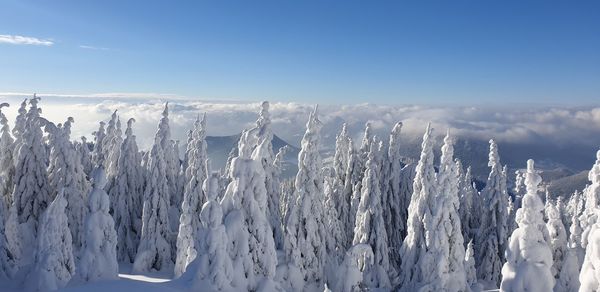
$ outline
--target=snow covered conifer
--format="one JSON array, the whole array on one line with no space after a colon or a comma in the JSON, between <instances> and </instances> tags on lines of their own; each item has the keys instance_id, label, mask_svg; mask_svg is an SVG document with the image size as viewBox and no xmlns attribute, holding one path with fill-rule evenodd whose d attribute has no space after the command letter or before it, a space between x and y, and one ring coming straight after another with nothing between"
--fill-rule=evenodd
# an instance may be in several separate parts
<instances>
[{"instance_id":1,"label":"snow covered conifer","mask_svg":"<svg viewBox=\"0 0 600 292\"><path fill-rule=\"evenodd\" d=\"M13 149L13 158L17 159L18 151L23 139L22 137L24 133L26 127L27 119L27 99L25 99L20 105L18 112L12 132L14 139L15 139Z\"/></svg>"},{"instance_id":2,"label":"snow covered conifer","mask_svg":"<svg viewBox=\"0 0 600 292\"><path fill-rule=\"evenodd\" d=\"M407 233L400 250L400 257L402 260L400 276L400 291L413 291L416 289L426 288L432 290L441 289L440 279L442 275L438 269L436 259L441 247L434 244L431 237L426 235L433 231L431 224L436 208L437 204L434 199L437 192L437 186L433 161L433 146L432 127L428 125L423 138L421 156L416 168L416 174L413 185L413 193L408 211Z\"/></svg>"},{"instance_id":3,"label":"snow covered conifer","mask_svg":"<svg viewBox=\"0 0 600 292\"><path fill-rule=\"evenodd\" d=\"M336 145L333 166L333 173L334 179L331 187L332 195L332 199L335 206L342 229L341 237L343 241L342 246L345 252L352 236L352 231L349 226L353 226L353 223L349 222L355 218L350 218L350 205L351 193L347 192L345 187L347 182L347 170L351 152L352 142L348 134L347 125L348 124L344 123L341 132L336 137Z\"/></svg>"},{"instance_id":4,"label":"snow covered conifer","mask_svg":"<svg viewBox=\"0 0 600 292\"><path fill-rule=\"evenodd\" d=\"M333 291L340 292L346 292L365 291L369 289L369 286L364 283L364 274L374 263L374 255L370 245L368 244L356 244L348 250L337 274L337 282Z\"/></svg>"},{"instance_id":5,"label":"snow covered conifer","mask_svg":"<svg viewBox=\"0 0 600 292\"><path fill-rule=\"evenodd\" d=\"M18 221L21 226L20 239L24 242L35 242L37 237L38 228L38 224L44 211L51 202L50 187L47 174L46 163L48 159L45 147L43 141L43 136L41 128L44 122L40 117L41 110L37 106L39 98L35 96L30 101L30 108L27 114L25 127L16 157L15 178L15 185L12 196ZM30 245L23 245L25 249L21 254L26 256L34 253L30 249L34 246Z\"/></svg>"},{"instance_id":6,"label":"snow covered conifer","mask_svg":"<svg viewBox=\"0 0 600 292\"><path fill-rule=\"evenodd\" d=\"M392 286L389 276L395 274L394 268L390 266L389 256L388 241L383 214L384 210L382 202L382 195L379 183L377 157L376 143L372 143L367 157L366 172L363 179L360 202L357 211L353 243L354 245L363 243L370 245L374 254L374 263L366 273L368 278L365 283L372 288L377 288L390 289Z\"/></svg>"},{"instance_id":7,"label":"snow covered conifer","mask_svg":"<svg viewBox=\"0 0 600 292\"><path fill-rule=\"evenodd\" d=\"M460 217L458 213L459 205L458 189L459 179L459 175L456 163L453 159L454 154L453 141L448 131L442 147L439 171L437 176L438 190L438 194L435 200L438 205L433 215L434 230L431 232L432 240L434 245L439 244L442 248L438 255L442 269L442 287L451 291L468 291L466 276L464 265L465 253L464 240L462 236Z\"/></svg>"},{"instance_id":8,"label":"snow covered conifer","mask_svg":"<svg viewBox=\"0 0 600 292\"><path fill-rule=\"evenodd\" d=\"M558 208L554 204L550 204L546 209L546 213L549 221L545 224L548 231L550 239L549 243L552 250L553 259L552 273L556 280L559 278L566 253L567 249L567 238L565 228L562 222L560 214Z\"/></svg>"},{"instance_id":9,"label":"snow covered conifer","mask_svg":"<svg viewBox=\"0 0 600 292\"><path fill-rule=\"evenodd\" d=\"M93 132L94 138L94 145L93 150L91 156L93 167L98 167L104 165L104 149L103 151L104 138L106 137L105 126L105 122L99 122L99 126L98 130Z\"/></svg>"},{"instance_id":10,"label":"snow covered conifer","mask_svg":"<svg viewBox=\"0 0 600 292\"><path fill-rule=\"evenodd\" d=\"M62 288L68 283L75 272L75 265L72 247L71 234L67 223L68 219L65 213L67 202L63 194L61 190L45 211L39 224L39 230L33 268L26 282L26 286L31 290L41 291L56 290Z\"/></svg>"},{"instance_id":11,"label":"snow covered conifer","mask_svg":"<svg viewBox=\"0 0 600 292\"><path fill-rule=\"evenodd\" d=\"M460 204L459 211L461 219L461 229L463 234L463 238L472 238L475 236L475 232L479 225L481 218L479 213L481 207L478 201L479 197L477 190L474 186L472 177L471 166L467 167L466 172L462 173L462 163L457 160L457 165L460 175L459 188Z\"/></svg>"},{"instance_id":12,"label":"snow covered conifer","mask_svg":"<svg viewBox=\"0 0 600 292\"><path fill-rule=\"evenodd\" d=\"M309 116L307 128L301 143L302 148L299 154L298 164L299 168L295 181L295 202L289 212L286 227L286 234L285 249L288 261L289 274L294 274L296 269L300 277L299 281L291 280L293 289L303 289L304 284L323 282L323 268L326 250L324 244L327 230L324 230L322 201L323 197L323 185L320 177L322 165L321 157L319 153L320 132L322 125L318 118L317 106Z\"/></svg>"},{"instance_id":13,"label":"snow covered conifer","mask_svg":"<svg viewBox=\"0 0 600 292\"><path fill-rule=\"evenodd\" d=\"M162 129L160 127L155 137L154 144L150 153L148 163L148 176L145 189L142 216L142 228L140 242L134 262L133 269L139 272L146 272L152 270L162 271L172 269L174 265L171 253L173 233L171 231L169 223L169 187L167 177L167 164L164 159L163 149L161 143L161 133Z\"/></svg>"},{"instance_id":14,"label":"snow covered conifer","mask_svg":"<svg viewBox=\"0 0 600 292\"><path fill-rule=\"evenodd\" d=\"M600 150L596 154L597 158L592 168L588 174L588 178L591 184L586 187L583 192L583 196L585 199L585 208L583 214L580 218L582 226L584 230L582 236L582 245L585 249L587 245L588 235L591 231L592 227L598 220L597 210L600 208Z\"/></svg>"},{"instance_id":15,"label":"snow covered conifer","mask_svg":"<svg viewBox=\"0 0 600 292\"><path fill-rule=\"evenodd\" d=\"M475 266L474 253L473 246L473 242L471 239L467 245L467 248L465 254L465 263L464 263L466 275L467 285L473 290L475 284L476 286L477 282L477 278Z\"/></svg>"},{"instance_id":16,"label":"snow covered conifer","mask_svg":"<svg viewBox=\"0 0 600 292\"><path fill-rule=\"evenodd\" d=\"M506 256L507 260L502 269L502 279L500 287L501 291L552 291L555 282L551 272L552 264L552 251L548 243L545 241L543 231L538 227L544 224L543 219L543 215L544 205L538 195L538 190L541 179L540 175L534 170L534 163L531 159L527 161L527 172L525 175L525 182L527 191L522 200L522 207L517 210L516 218L519 226L513 233L510 238L510 242L506 250Z\"/></svg>"},{"instance_id":17,"label":"snow covered conifer","mask_svg":"<svg viewBox=\"0 0 600 292\"><path fill-rule=\"evenodd\" d=\"M346 252L346 239L344 236L344 227L342 223L339 219L338 211L336 207L335 192L336 183L335 172L330 168L328 167L323 169L322 177L324 177L324 192L325 196L323 204L325 229L329 231L329 236L327 237L326 248L328 259L327 269L331 268L336 269L342 260L345 252Z\"/></svg>"},{"instance_id":18,"label":"snow covered conifer","mask_svg":"<svg viewBox=\"0 0 600 292\"><path fill-rule=\"evenodd\" d=\"M504 252L507 240L508 196L506 188L506 178L503 174L502 168L499 157L497 144L494 140L490 140L490 149L488 166L490 166L491 170L485 187L482 191L483 209L484 207L481 225L476 238L476 243L475 247L478 278L490 283L496 285L500 279L500 274L504 257Z\"/></svg>"},{"instance_id":19,"label":"snow covered conifer","mask_svg":"<svg viewBox=\"0 0 600 292\"><path fill-rule=\"evenodd\" d=\"M91 153L87 142L87 138L84 136L80 137L81 141L80 142L76 142L75 147L76 151L78 154L85 173L89 176L91 173L93 167L92 164L91 157Z\"/></svg>"},{"instance_id":20,"label":"snow covered conifer","mask_svg":"<svg viewBox=\"0 0 600 292\"><path fill-rule=\"evenodd\" d=\"M50 161L48 169L48 177L53 190L62 190L67 201L66 213L76 255L80 250L83 240L83 227L88 208L86 202L90 187L89 183L78 155L73 145L70 141L71 125L74 121L70 116L65 123L57 126L49 122L46 123L45 130L48 134L50 147Z\"/></svg>"},{"instance_id":21,"label":"snow covered conifer","mask_svg":"<svg viewBox=\"0 0 600 292\"><path fill-rule=\"evenodd\" d=\"M117 257L119 261L134 262L136 253L139 244L142 226L141 220L143 205L142 199L144 192L144 180L141 162L141 158L132 126L136 119L128 119L124 140L119 153L117 172L113 187L109 190L114 200L113 204L114 208L113 212L114 222L117 234Z\"/></svg>"},{"instance_id":22,"label":"snow covered conifer","mask_svg":"<svg viewBox=\"0 0 600 292\"><path fill-rule=\"evenodd\" d=\"M274 164L275 156L272 145L273 135L269 110L269 103L265 100L261 105L261 109L259 113L259 117L256 123L255 131L257 136L257 144L252 155L253 159L260 161L263 167L265 176L265 183L267 194L267 198L268 206L266 214L271 226L276 245L279 249L283 247L283 230L280 209L280 179Z\"/></svg>"},{"instance_id":23,"label":"snow covered conifer","mask_svg":"<svg viewBox=\"0 0 600 292\"><path fill-rule=\"evenodd\" d=\"M234 263L234 269L237 274L245 273L246 279L240 279L233 285L241 289L245 288L243 282L247 281L248 289L256 289L257 287L272 281L277 263L275 245L271 227L266 214L268 204L266 194L264 170L260 162L251 158L252 147L257 137L252 131L244 131L239 143L239 156L232 160L230 174L231 181L221 202L223 208L228 236L231 243L229 251Z\"/></svg>"},{"instance_id":24,"label":"snow covered conifer","mask_svg":"<svg viewBox=\"0 0 600 292\"><path fill-rule=\"evenodd\" d=\"M3 212L3 217L0 215L0 220L6 220L8 212L8 207L12 204L12 200L11 196L14 184L13 180L15 172L15 167L13 157L13 151L14 141L10 133L10 129L7 118L2 112L2 108L10 106L6 103L2 103L0 106L0 179L0 200L3 200L2 204L4 207L0 212Z\"/></svg>"},{"instance_id":25,"label":"snow covered conifer","mask_svg":"<svg viewBox=\"0 0 600 292\"><path fill-rule=\"evenodd\" d=\"M220 204L216 201L219 181L219 173L211 173L205 180L203 186L203 190L206 195L207 199L200 212L202 237L199 241L199 252L198 256L191 264L182 278L185 279L192 277L192 289L197 290L203 290L208 289L212 291L233 291L232 282L235 276L231 260L228 253L227 248L229 241L225 227L223 224L223 212Z\"/></svg>"},{"instance_id":26,"label":"snow covered conifer","mask_svg":"<svg viewBox=\"0 0 600 292\"><path fill-rule=\"evenodd\" d=\"M206 149L206 115L204 115L201 120L199 115L195 123L191 141L189 145L187 168L185 172L186 183L185 187L179 226L179 231L177 239L177 256L175 266L175 276L178 277L183 274L188 264L192 262L197 255L196 244L199 236L198 232L200 227L200 219L197 215L200 211L205 200L202 185L207 175L207 167L206 162L207 158Z\"/></svg>"},{"instance_id":27,"label":"snow covered conifer","mask_svg":"<svg viewBox=\"0 0 600 292\"><path fill-rule=\"evenodd\" d=\"M80 261L78 271L79 276L85 281L107 280L116 279L118 276L118 267L116 250L117 244L117 234L114 228L114 222L109 213L109 199L108 195L104 190L107 180L106 176L102 168L98 168L94 173L93 184L93 189L89 196L88 202L89 212L85 224L85 234L83 247Z\"/></svg>"},{"instance_id":28,"label":"snow covered conifer","mask_svg":"<svg viewBox=\"0 0 600 292\"><path fill-rule=\"evenodd\" d=\"M392 130L389 140L388 158L389 164L388 183L383 189L385 190L383 202L383 207L386 230L388 237L388 244L390 251L391 263L395 268L399 268L400 261L399 252L404 237L406 233L406 226L408 206L410 200L402 191L403 185L410 182L403 181L401 173L404 166L402 162L402 154L400 144L400 136L403 123L398 122Z\"/></svg>"}]
</instances>

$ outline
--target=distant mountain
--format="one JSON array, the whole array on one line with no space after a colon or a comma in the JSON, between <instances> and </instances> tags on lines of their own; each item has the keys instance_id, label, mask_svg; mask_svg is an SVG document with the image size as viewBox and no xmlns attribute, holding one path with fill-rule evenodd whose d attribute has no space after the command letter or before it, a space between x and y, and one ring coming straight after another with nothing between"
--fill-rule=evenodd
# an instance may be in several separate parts
<instances>
[{"instance_id":1,"label":"distant mountain","mask_svg":"<svg viewBox=\"0 0 600 292\"><path fill-rule=\"evenodd\" d=\"M578 173L567 176L551 181L548 187L550 194L555 198L559 196L566 198L570 197L570 195L574 193L575 190L582 191L590 182L588 179L588 171L583 171Z\"/></svg>"},{"instance_id":2,"label":"distant mountain","mask_svg":"<svg viewBox=\"0 0 600 292\"><path fill-rule=\"evenodd\" d=\"M224 168L226 164L229 153L233 148L238 146L238 142L242 134L236 134L238 135L224 136L206 136L207 146L207 154L211 160L211 164L214 169ZM289 177L294 175L297 171L297 159L300 149L288 143L274 134L272 143L275 154L279 151L279 149L285 146L289 146L289 149L284 158L285 158L284 170L283 177Z\"/></svg>"}]
</instances>

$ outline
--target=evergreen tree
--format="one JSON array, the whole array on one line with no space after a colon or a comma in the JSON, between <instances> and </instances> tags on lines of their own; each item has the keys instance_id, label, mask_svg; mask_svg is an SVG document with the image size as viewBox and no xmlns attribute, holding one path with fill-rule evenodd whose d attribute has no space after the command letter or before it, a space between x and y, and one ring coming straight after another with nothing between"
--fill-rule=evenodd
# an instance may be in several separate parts
<instances>
[{"instance_id":1,"label":"evergreen tree","mask_svg":"<svg viewBox=\"0 0 600 292\"><path fill-rule=\"evenodd\" d=\"M557 279L559 279L567 249L567 237L564 225L563 225L559 211L557 207L553 204L549 204L549 205L546 209L546 215L548 219L546 226L550 239L549 243L552 250L553 258L552 275Z\"/></svg>"},{"instance_id":2,"label":"evergreen tree","mask_svg":"<svg viewBox=\"0 0 600 292\"><path fill-rule=\"evenodd\" d=\"M376 143L372 143L369 153L367 157L366 170L362 184L362 193L359 205L357 211L353 243L354 245L363 243L370 245L374 254L374 264L367 273L367 285L373 288L379 288L390 289L392 286L388 275L395 275L395 270L390 266L388 242L383 214L382 193L379 185Z\"/></svg>"},{"instance_id":3,"label":"evergreen tree","mask_svg":"<svg viewBox=\"0 0 600 292\"><path fill-rule=\"evenodd\" d=\"M502 269L502 279L500 287L501 291L552 291L555 282L551 270L553 262L551 248L545 240L540 226L544 226L543 217L543 213L544 206L538 194L539 185L541 181L541 178L534 168L534 162L530 159L527 163L527 172L525 175L526 193L523 198L522 203L522 207L517 210L516 216L519 227L515 230L510 238L510 242L506 250L506 256L507 260Z\"/></svg>"},{"instance_id":4,"label":"evergreen tree","mask_svg":"<svg viewBox=\"0 0 600 292\"><path fill-rule=\"evenodd\" d=\"M12 202L11 194L14 186L15 164L13 157L13 151L14 141L10 133L10 129L7 118L2 111L2 107L8 107L8 103L2 103L0 106L0 178L0 200L2 200L2 207L0 210L3 214L0 220L5 220L8 216L8 209Z\"/></svg>"},{"instance_id":5,"label":"evergreen tree","mask_svg":"<svg viewBox=\"0 0 600 292\"><path fill-rule=\"evenodd\" d=\"M12 196L17 218L17 222L21 225L20 230L20 236L19 240L22 242L34 242L37 240L38 224L41 219L42 214L51 202L50 185L48 179L46 167L46 163L48 159L45 146L43 142L43 136L41 128L44 122L40 117L41 109L37 106L39 98L35 95L30 101L30 108L27 114L25 128L22 135L22 140L19 145L18 154L16 159L15 176L15 185ZM23 249L20 254L24 256L22 264L30 263L29 258L33 253L31 244L22 244Z\"/></svg>"},{"instance_id":6,"label":"evergreen tree","mask_svg":"<svg viewBox=\"0 0 600 292\"><path fill-rule=\"evenodd\" d=\"M79 154L79 157L84 170L85 174L89 176L91 174L93 167L91 159L91 154L87 140L88 139L84 136L80 136L81 142L77 142L75 145L76 152Z\"/></svg>"},{"instance_id":7,"label":"evergreen tree","mask_svg":"<svg viewBox=\"0 0 600 292\"><path fill-rule=\"evenodd\" d=\"M503 174L502 167L500 163L497 144L494 140L490 140L490 149L488 165L491 169L486 185L482 192L483 206L483 216L480 229L477 234L475 247L478 278L491 283L498 283L502 266L507 238L507 222L508 214L507 210L508 196L506 188L506 178Z\"/></svg>"},{"instance_id":8,"label":"evergreen tree","mask_svg":"<svg viewBox=\"0 0 600 292\"><path fill-rule=\"evenodd\" d=\"M432 291L442 289L440 281L441 275L436 262L441 247L434 244L432 237L426 234L433 232L431 222L436 211L435 196L437 192L437 187L433 162L433 146L432 127L428 125L423 138L421 156L416 168L416 174L413 185L413 192L408 210L407 235L402 244L399 255L402 260L400 278L400 291L413 291L417 289L428 289Z\"/></svg>"},{"instance_id":9,"label":"evergreen tree","mask_svg":"<svg viewBox=\"0 0 600 292\"><path fill-rule=\"evenodd\" d=\"M407 181L403 181L401 173L404 166L402 162L402 154L400 144L400 136L403 123L398 122L392 130L389 140L388 159L389 171L387 171L388 179L384 185L383 189L384 191L383 208L386 231L388 235L388 244L390 251L391 263L394 268L398 268L401 261L399 257L399 251L406 233L406 226L408 206L410 200L402 190Z\"/></svg>"},{"instance_id":10,"label":"evergreen tree","mask_svg":"<svg viewBox=\"0 0 600 292\"><path fill-rule=\"evenodd\" d=\"M34 265L26 283L26 287L30 290L42 291L55 290L62 288L68 283L75 272L75 265L72 247L71 234L67 222L68 221L65 211L67 205L67 201L64 197L63 192L61 190L45 211L40 222Z\"/></svg>"},{"instance_id":11,"label":"evergreen tree","mask_svg":"<svg viewBox=\"0 0 600 292\"><path fill-rule=\"evenodd\" d=\"M232 160L230 174L231 181L221 202L225 216L226 227L230 242L230 255L233 260L234 269L236 274L245 274L247 279L242 279L233 285L240 289L255 289L259 286L273 281L277 260L274 239L266 213L268 207L267 198L267 192L265 186L265 175L260 161L251 158L252 147L256 142L256 135L251 131L244 131L239 143L239 156ZM243 287L244 283L248 287Z\"/></svg>"},{"instance_id":12,"label":"evergreen tree","mask_svg":"<svg viewBox=\"0 0 600 292\"><path fill-rule=\"evenodd\" d=\"M464 265L465 254L464 241L462 234L460 217L458 213L459 205L458 189L459 179L458 167L453 159L454 154L453 141L448 131L442 147L439 171L437 176L438 190L436 201L438 205L433 217L434 229L431 234L434 245L439 245L441 248L438 258L442 267L442 286L449 291L468 291L469 287L467 283Z\"/></svg>"},{"instance_id":13,"label":"evergreen tree","mask_svg":"<svg viewBox=\"0 0 600 292\"><path fill-rule=\"evenodd\" d=\"M67 201L66 213L73 244L76 256L82 247L84 233L83 228L85 218L88 210L86 202L88 194L90 190L90 186L78 155L73 145L70 141L71 125L74 121L70 116L65 123L57 126L50 122L46 122L45 130L48 134L50 149L48 176L51 188L55 190L62 190Z\"/></svg>"},{"instance_id":14,"label":"evergreen tree","mask_svg":"<svg viewBox=\"0 0 600 292\"><path fill-rule=\"evenodd\" d=\"M199 251L198 257L192 262L181 279L192 282L191 286L193 290L228 291L233 291L232 282L235 276L231 260L227 251L227 246L229 241L225 227L223 224L223 213L220 204L216 201L219 181L219 173L212 173L204 180L203 189L207 200L202 207L200 214L201 221L200 232L203 238L200 238L198 247Z\"/></svg>"},{"instance_id":15,"label":"evergreen tree","mask_svg":"<svg viewBox=\"0 0 600 292\"><path fill-rule=\"evenodd\" d=\"M114 222L109 213L109 199L108 195L104 190L107 180L106 176L103 169L99 167L94 175L93 182L93 187L88 200L89 213L86 219L85 226L85 238L80 262L78 271L79 276L85 281L110 280L117 279L118 275L117 250L117 234L114 227Z\"/></svg>"},{"instance_id":16,"label":"evergreen tree","mask_svg":"<svg viewBox=\"0 0 600 292\"><path fill-rule=\"evenodd\" d=\"M344 251L348 248L352 234L352 230L349 229L354 223L349 222L355 218L350 218L350 205L351 193L347 192L345 187L347 182L347 170L351 152L352 142L348 134L347 125L348 124L344 123L341 131L336 137L336 145L333 163L333 181L331 187L331 200L335 207L341 226L341 246Z\"/></svg>"},{"instance_id":17,"label":"evergreen tree","mask_svg":"<svg viewBox=\"0 0 600 292\"><path fill-rule=\"evenodd\" d=\"M162 129L162 122L155 137L154 144L150 153L148 163L148 176L145 187L142 218L142 228L140 241L133 267L134 271L145 272L152 270L162 271L172 269L174 265L171 253L173 233L171 231L169 223L169 187L167 177L167 164L164 159L164 153L161 143Z\"/></svg>"},{"instance_id":18,"label":"evergreen tree","mask_svg":"<svg viewBox=\"0 0 600 292\"><path fill-rule=\"evenodd\" d=\"M27 123L27 99L25 99L20 105L18 110L18 114L16 118L14 128L12 129L12 133L15 139L13 149L13 158L18 158L18 152L23 140L23 136Z\"/></svg>"},{"instance_id":19,"label":"evergreen tree","mask_svg":"<svg viewBox=\"0 0 600 292\"><path fill-rule=\"evenodd\" d=\"M188 166L185 172L186 181L187 181L184 191L184 196L182 206L182 212L180 217L179 230L177 241L177 256L175 268L175 276L178 277L183 274L188 264L192 262L197 254L196 243L199 235L200 219L197 215L200 211L205 200L205 196L202 190L202 184L206 178L207 174L207 167L206 162L207 158L206 149L207 147L205 139L206 135L206 115L204 115L201 120L199 115L195 123L192 138L188 147Z\"/></svg>"},{"instance_id":20,"label":"evergreen tree","mask_svg":"<svg viewBox=\"0 0 600 292\"><path fill-rule=\"evenodd\" d=\"M465 254L465 268L467 284L471 289L471 291L477 291L480 290L475 288L479 288L477 282L477 276L476 274L475 263L473 246L473 242L471 239L467 245L467 248Z\"/></svg>"},{"instance_id":21,"label":"evergreen tree","mask_svg":"<svg viewBox=\"0 0 600 292\"><path fill-rule=\"evenodd\" d=\"M309 116L306 132L302 140L298 163L299 170L295 180L295 192L294 197L295 203L293 203L287 219L285 248L290 276L297 274L298 278L290 279L293 290L302 290L304 284L323 282L323 267L326 254L325 246L321 243L326 242L327 231L324 230L322 201L323 197L323 182L320 177L322 165L321 157L319 153L320 133L322 125L318 118L317 106Z\"/></svg>"},{"instance_id":22,"label":"evergreen tree","mask_svg":"<svg viewBox=\"0 0 600 292\"><path fill-rule=\"evenodd\" d=\"M142 198L144 194L144 181L141 158L132 126L136 119L130 118L127 123L127 128L125 132L125 138L122 144L118 160L117 174L115 176L116 181L113 186L109 191L114 199L114 208L113 212L114 222L117 234L117 257L119 261L134 262L137 249L139 244L142 227L141 219L143 206Z\"/></svg>"},{"instance_id":23,"label":"evergreen tree","mask_svg":"<svg viewBox=\"0 0 600 292\"><path fill-rule=\"evenodd\" d=\"M265 185L267 192L267 198L268 206L266 214L272 228L272 232L275 239L276 248L283 248L283 234L280 210L280 179L274 164L275 156L272 145L273 135L269 110L269 103L265 101L261 105L261 110L259 113L259 117L253 130L256 134L257 138L257 144L252 155L253 159L260 161L263 167L265 175Z\"/></svg>"},{"instance_id":24,"label":"evergreen tree","mask_svg":"<svg viewBox=\"0 0 600 292\"><path fill-rule=\"evenodd\" d=\"M104 152L103 148L104 140L106 136L105 126L105 122L101 121L99 124L99 129L93 132L94 138L94 145L93 150L91 154L91 157L93 168L99 167L104 165Z\"/></svg>"}]
</instances>

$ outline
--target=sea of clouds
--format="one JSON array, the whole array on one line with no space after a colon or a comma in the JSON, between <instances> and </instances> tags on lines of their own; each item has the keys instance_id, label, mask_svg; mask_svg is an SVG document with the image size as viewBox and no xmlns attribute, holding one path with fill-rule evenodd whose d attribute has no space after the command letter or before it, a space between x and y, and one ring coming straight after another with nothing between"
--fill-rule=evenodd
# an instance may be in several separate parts
<instances>
[{"instance_id":1,"label":"sea of clouds","mask_svg":"<svg viewBox=\"0 0 600 292\"><path fill-rule=\"evenodd\" d=\"M323 124L323 146L333 147L336 135L344 122L348 124L349 129L354 138L359 141L366 122L370 123L376 134L386 137L395 123L401 120L407 140L416 140L420 138L427 124L431 122L437 134L442 135L449 129L452 134L463 139L486 141L493 137L502 145L523 145L528 149L539 147L562 149L562 156L568 156L571 150L574 160L590 159L587 164L592 165L595 151L600 147L600 106L589 106L585 107L517 105L509 106L446 106L357 104L353 105L319 105L319 117ZM169 101L171 129L174 139L179 139L184 145L187 133L198 114L207 113L208 135L218 136L233 135L253 125L260 107L260 102L192 100L169 95L133 94L64 95L40 94L42 98L40 106L43 110L43 116L56 123L63 122L69 116L74 117L73 137L86 136L91 139L91 133L97 129L99 121L107 121L114 110L118 110L123 126L129 118L136 118L135 130L141 149L150 148L165 102ZM292 145L299 145L309 113L315 105L289 102L271 102L271 113L274 132ZM15 93L0 94L0 102L10 102L11 107L2 110L13 122L20 102L28 96Z\"/></svg>"}]
</instances>

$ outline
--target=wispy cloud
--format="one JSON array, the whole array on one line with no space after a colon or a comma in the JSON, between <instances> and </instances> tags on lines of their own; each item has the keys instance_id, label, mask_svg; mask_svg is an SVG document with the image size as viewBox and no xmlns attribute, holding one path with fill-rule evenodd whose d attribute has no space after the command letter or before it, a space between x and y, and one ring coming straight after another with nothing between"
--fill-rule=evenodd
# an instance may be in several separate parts
<instances>
[{"instance_id":1,"label":"wispy cloud","mask_svg":"<svg viewBox=\"0 0 600 292\"><path fill-rule=\"evenodd\" d=\"M92 50L109 51L113 50L112 49L104 47L100 47L87 45L79 45L79 48L83 49Z\"/></svg>"},{"instance_id":2,"label":"wispy cloud","mask_svg":"<svg viewBox=\"0 0 600 292\"><path fill-rule=\"evenodd\" d=\"M0 34L0 43L10 44L15 45L28 45L47 46L51 46L55 43L52 40L48 39L43 39L32 37L23 36L17 35L6 35Z\"/></svg>"}]
</instances>

